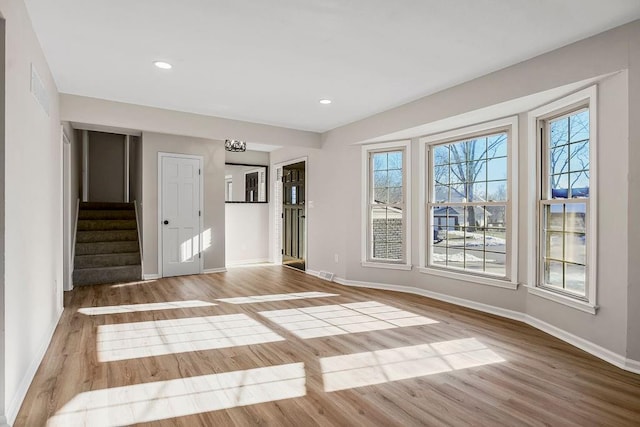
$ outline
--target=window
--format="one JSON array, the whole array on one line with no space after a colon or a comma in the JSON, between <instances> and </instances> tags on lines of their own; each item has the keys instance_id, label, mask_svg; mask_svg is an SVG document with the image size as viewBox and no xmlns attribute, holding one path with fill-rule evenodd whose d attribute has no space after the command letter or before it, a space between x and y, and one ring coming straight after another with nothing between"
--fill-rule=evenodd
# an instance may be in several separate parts
<instances>
[{"instance_id":1,"label":"window","mask_svg":"<svg viewBox=\"0 0 640 427\"><path fill-rule=\"evenodd\" d=\"M516 281L514 249L512 243L515 222L512 216L512 178L515 168L515 135L517 131L517 118L514 117L443 134L423 138L426 154L426 170L424 175L427 196L425 210L425 272L444 275L459 273L469 275L470 279L486 277L487 281L477 280L481 283L496 284L491 281Z\"/></svg>"},{"instance_id":2,"label":"window","mask_svg":"<svg viewBox=\"0 0 640 427\"><path fill-rule=\"evenodd\" d=\"M595 237L595 225L593 160L595 128L595 86L533 112L532 124L536 131L538 165L537 172L539 187L537 194L537 251L533 251L537 259L536 289L549 292L565 298L588 304L594 310L587 310L595 313L594 257L591 252Z\"/></svg>"},{"instance_id":3,"label":"window","mask_svg":"<svg viewBox=\"0 0 640 427\"><path fill-rule=\"evenodd\" d=\"M362 221L366 226L365 234L363 261L363 266L391 267L406 267L409 262L408 245L408 221L409 204L407 198L409 193L407 180L408 172L409 148L409 141L401 142L380 144L363 147L363 165L366 172L365 186L363 193L366 197L365 206L365 216Z\"/></svg>"},{"instance_id":4,"label":"window","mask_svg":"<svg viewBox=\"0 0 640 427\"><path fill-rule=\"evenodd\" d=\"M540 206L541 227L541 281L540 286L548 287L582 297L586 297L586 249L587 231L586 227L590 184L589 127L589 108L581 108L555 118L541 121L541 136L543 140L543 171L542 194Z\"/></svg>"}]
</instances>

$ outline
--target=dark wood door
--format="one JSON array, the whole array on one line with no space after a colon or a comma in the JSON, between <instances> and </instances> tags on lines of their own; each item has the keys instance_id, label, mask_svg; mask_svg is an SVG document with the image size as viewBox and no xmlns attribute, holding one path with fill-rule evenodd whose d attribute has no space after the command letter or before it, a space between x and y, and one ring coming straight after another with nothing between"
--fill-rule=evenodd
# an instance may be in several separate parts
<instances>
[{"instance_id":1,"label":"dark wood door","mask_svg":"<svg viewBox=\"0 0 640 427\"><path fill-rule=\"evenodd\" d=\"M259 181L259 176L258 172L254 172L245 175L245 201L250 202L258 201Z\"/></svg>"},{"instance_id":2,"label":"dark wood door","mask_svg":"<svg viewBox=\"0 0 640 427\"><path fill-rule=\"evenodd\" d=\"M305 162L284 166L282 179L283 185L283 264L305 271L305 238Z\"/></svg>"}]
</instances>

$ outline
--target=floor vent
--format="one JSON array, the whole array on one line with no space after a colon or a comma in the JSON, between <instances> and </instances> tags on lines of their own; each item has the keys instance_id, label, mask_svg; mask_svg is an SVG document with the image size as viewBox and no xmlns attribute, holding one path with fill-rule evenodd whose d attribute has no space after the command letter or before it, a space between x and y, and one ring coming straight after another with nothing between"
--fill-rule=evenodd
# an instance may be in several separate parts
<instances>
[{"instance_id":1,"label":"floor vent","mask_svg":"<svg viewBox=\"0 0 640 427\"><path fill-rule=\"evenodd\" d=\"M334 274L330 272L322 271L319 272L319 277L325 280L329 281L333 281Z\"/></svg>"}]
</instances>

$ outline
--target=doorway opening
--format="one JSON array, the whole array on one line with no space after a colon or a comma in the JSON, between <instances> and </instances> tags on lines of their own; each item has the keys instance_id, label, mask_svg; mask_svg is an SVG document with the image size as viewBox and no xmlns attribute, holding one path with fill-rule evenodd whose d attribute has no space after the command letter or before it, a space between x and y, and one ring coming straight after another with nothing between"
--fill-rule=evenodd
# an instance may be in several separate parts
<instances>
[{"instance_id":1,"label":"doorway opening","mask_svg":"<svg viewBox=\"0 0 640 427\"><path fill-rule=\"evenodd\" d=\"M302 271L306 271L306 161L301 161L292 164L284 165L282 168L281 183L282 181L282 211L281 215L282 223L282 244L281 248L282 260L282 264Z\"/></svg>"}]
</instances>

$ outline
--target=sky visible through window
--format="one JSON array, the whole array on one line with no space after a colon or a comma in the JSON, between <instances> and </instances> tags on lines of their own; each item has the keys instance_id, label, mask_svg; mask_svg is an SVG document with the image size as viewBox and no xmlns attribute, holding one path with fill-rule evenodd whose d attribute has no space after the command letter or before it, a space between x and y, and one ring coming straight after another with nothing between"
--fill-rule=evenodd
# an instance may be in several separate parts
<instances>
[{"instance_id":1,"label":"sky visible through window","mask_svg":"<svg viewBox=\"0 0 640 427\"><path fill-rule=\"evenodd\" d=\"M549 162L548 169L551 191L551 198L589 197L589 169L590 165L589 154L589 110L582 111L550 121Z\"/></svg>"},{"instance_id":2,"label":"sky visible through window","mask_svg":"<svg viewBox=\"0 0 640 427\"><path fill-rule=\"evenodd\" d=\"M459 202L502 201L506 200L507 186L507 152L507 134L504 132L496 134L435 146L433 150L433 162L434 202Z\"/></svg>"},{"instance_id":3,"label":"sky visible through window","mask_svg":"<svg viewBox=\"0 0 640 427\"><path fill-rule=\"evenodd\" d=\"M377 153L373 154L374 203L393 204L402 203L403 169L402 151L391 152Z\"/></svg>"}]
</instances>

